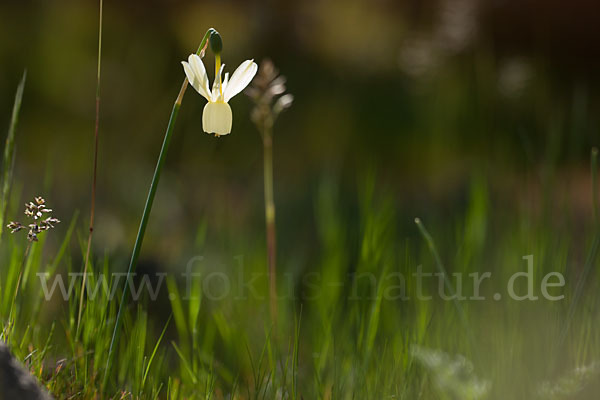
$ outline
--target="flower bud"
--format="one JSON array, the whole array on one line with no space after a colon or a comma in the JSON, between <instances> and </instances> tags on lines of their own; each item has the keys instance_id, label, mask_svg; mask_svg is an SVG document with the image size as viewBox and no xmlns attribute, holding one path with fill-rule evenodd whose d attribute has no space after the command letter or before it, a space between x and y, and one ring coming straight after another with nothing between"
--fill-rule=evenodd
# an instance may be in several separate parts
<instances>
[{"instance_id":1,"label":"flower bud","mask_svg":"<svg viewBox=\"0 0 600 400\"><path fill-rule=\"evenodd\" d=\"M222 50L223 46L222 40L220 35L216 30L212 30L212 31L209 38L209 42L211 49L214 54L220 54Z\"/></svg>"}]
</instances>

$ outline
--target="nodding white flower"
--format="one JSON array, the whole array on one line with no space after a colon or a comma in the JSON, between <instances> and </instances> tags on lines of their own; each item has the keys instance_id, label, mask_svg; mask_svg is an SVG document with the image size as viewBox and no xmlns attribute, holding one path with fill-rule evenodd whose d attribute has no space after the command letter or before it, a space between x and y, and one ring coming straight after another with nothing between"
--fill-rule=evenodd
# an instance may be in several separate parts
<instances>
[{"instance_id":1,"label":"nodding white flower","mask_svg":"<svg viewBox=\"0 0 600 400\"><path fill-rule=\"evenodd\" d=\"M228 102L232 97L244 90L254 77L258 69L257 64L252 60L246 60L235 70L230 79L228 73L224 73L224 80L221 79L223 73L224 65L221 66L220 55L216 54L215 79L211 90L209 87L209 82L207 73L201 58L195 54L191 54L188 58L188 62L182 61L185 73L189 81L196 91L209 101L204 108L202 120L203 124L203 130L207 133L213 133L217 136L226 135L231 132L232 122L232 112Z\"/></svg>"}]
</instances>

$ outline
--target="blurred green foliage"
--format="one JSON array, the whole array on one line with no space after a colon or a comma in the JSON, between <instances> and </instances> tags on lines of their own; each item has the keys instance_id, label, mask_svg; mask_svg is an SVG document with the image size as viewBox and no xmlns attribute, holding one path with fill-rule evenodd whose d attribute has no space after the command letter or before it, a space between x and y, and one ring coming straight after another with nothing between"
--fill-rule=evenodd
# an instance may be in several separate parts
<instances>
[{"instance_id":1,"label":"blurred green foliage","mask_svg":"<svg viewBox=\"0 0 600 400\"><path fill-rule=\"evenodd\" d=\"M170 108L183 73L179 62L195 49L206 28L213 25L222 33L225 45L223 60L230 72L242 59L271 57L288 80L289 91L297 97L293 109L279 121L275 134L275 177L282 227L294 226L296 232L313 232L311 225L290 223L296 215L310 211L315 176L325 169L340 177L344 190L354 190L357 172L374 167L407 214L407 224L422 210L420 199L427 197L446 203L448 208L461 207L468 181L475 172L484 180L493 179L508 198L523 185L523 172L544 174L546 164L568 167L577 175L591 145L598 143L597 90L598 49L593 45L600 33L588 16L598 7L577 2L566 10L547 4L541 14L533 1L520 7L515 4L491 5L468 0L427 2L311 1L310 2L200 1L107 2L105 9L101 119L98 225L96 241L98 248L126 252L132 239ZM24 67L29 71L16 168L17 180L29 182L23 190L28 197L42 190L63 210L86 209L89 197L94 108L97 25L97 5L94 1L4 2L0 6L0 126L8 126L13 94ZM191 225L204 217L212 218L210 228L236 223L236 229L250 227L260 219L261 149L259 136L248 120L250 102L242 96L233 100L234 124L232 136L215 140L201 132L202 98L188 94L183 106L150 229L159 240L146 246L155 256L168 259L181 251ZM283 230L283 246L295 233Z\"/></svg>"}]
</instances>

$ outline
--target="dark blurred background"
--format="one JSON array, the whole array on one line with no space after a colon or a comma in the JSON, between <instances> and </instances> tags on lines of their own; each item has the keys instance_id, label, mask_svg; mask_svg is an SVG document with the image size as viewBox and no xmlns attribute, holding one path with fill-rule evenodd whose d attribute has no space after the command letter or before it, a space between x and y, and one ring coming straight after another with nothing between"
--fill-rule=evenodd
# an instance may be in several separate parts
<instances>
[{"instance_id":1,"label":"dark blurred background","mask_svg":"<svg viewBox=\"0 0 600 400\"><path fill-rule=\"evenodd\" d=\"M223 62L230 73L244 60L270 58L288 80L288 91L295 96L294 105L281 116L275 127L275 185L280 243L284 255L309 246L315 233L313 208L317 189L323 182L336 186L340 205L351 219L361 177L373 173L381 191L392 197L404 223L411 226L414 215L449 216L463 212L466 194L473 178L485 184L499 209L517 208L523 199L535 208L538 191L543 191L545 182L585 219L590 211L588 163L590 147L598 144L600 41L600 7L595 1L490 1L462 0L416 1L354 0L278 1L105 1L102 59L101 106L96 253L125 258L131 248L170 111L184 75L180 62L196 49L207 27L216 27L224 39ZM17 140L15 197L23 200L42 193L65 222L80 209L82 232L88 217L91 184L98 25L97 1L20 1L0 2L0 125L6 133L15 90L24 68L29 71ZM252 105L247 96L237 95L231 102L234 118L232 135L216 139L201 132L201 116L205 100L190 89L184 100L145 243L144 258L171 264L181 262L204 246L235 251L238 241L256 241L263 226L262 146L259 134L248 118ZM20 211L20 203L11 204L10 218ZM212 78L213 60L210 53L205 60Z\"/></svg>"}]
</instances>

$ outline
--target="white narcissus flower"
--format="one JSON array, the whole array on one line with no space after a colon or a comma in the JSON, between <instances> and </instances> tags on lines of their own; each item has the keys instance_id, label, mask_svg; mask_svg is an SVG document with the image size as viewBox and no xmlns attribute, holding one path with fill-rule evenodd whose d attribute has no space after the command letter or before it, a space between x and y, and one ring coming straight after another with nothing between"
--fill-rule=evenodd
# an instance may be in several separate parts
<instances>
[{"instance_id":1,"label":"white narcissus flower","mask_svg":"<svg viewBox=\"0 0 600 400\"><path fill-rule=\"evenodd\" d=\"M228 73L225 74L222 82L221 78L224 65L219 68L220 58L217 58L217 70L212 89L210 91L207 73L201 58L195 54L191 54L188 58L188 62L182 61L185 73L189 81L196 91L209 101L204 108L202 120L203 124L203 130L207 133L213 133L217 136L226 135L231 132L232 122L232 112L228 102L232 97L244 90L254 77L258 69L257 64L252 60L246 60L235 70L230 79Z\"/></svg>"}]
</instances>

